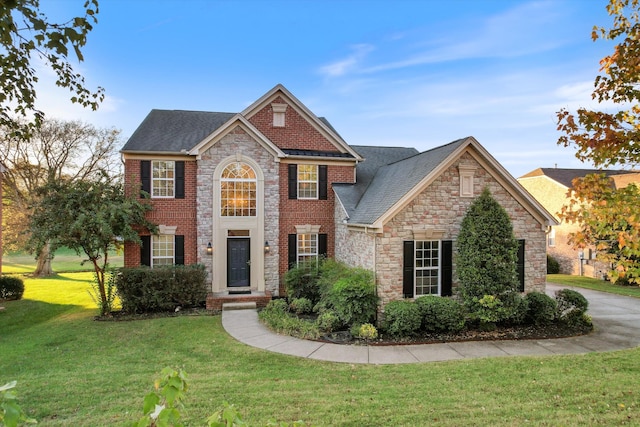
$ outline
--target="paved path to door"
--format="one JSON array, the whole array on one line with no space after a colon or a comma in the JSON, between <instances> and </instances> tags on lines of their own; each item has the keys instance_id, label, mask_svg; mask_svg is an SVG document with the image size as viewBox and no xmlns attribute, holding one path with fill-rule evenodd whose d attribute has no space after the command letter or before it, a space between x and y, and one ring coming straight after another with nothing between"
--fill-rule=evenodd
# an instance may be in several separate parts
<instances>
[{"instance_id":1,"label":"paved path to door","mask_svg":"<svg viewBox=\"0 0 640 427\"><path fill-rule=\"evenodd\" d=\"M625 297L607 293L574 288L586 297L589 302L589 313L593 319L595 330L590 335L560 339L507 341L487 341L385 346L343 345L304 340L273 333L260 323L255 309L243 310L227 310L222 312L222 324L226 331L237 340L251 346L278 353L318 360L347 363L370 364L390 364L427 362L487 357L498 357L520 355L539 355L572 354L625 349L640 346L640 299ZM551 295L565 287L547 283L547 293Z\"/></svg>"}]
</instances>

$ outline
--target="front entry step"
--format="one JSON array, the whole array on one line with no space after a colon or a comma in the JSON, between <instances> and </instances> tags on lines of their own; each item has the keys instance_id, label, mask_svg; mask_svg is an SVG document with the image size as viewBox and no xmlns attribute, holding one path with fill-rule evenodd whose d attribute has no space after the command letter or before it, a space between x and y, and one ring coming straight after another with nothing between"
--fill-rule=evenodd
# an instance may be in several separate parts
<instances>
[{"instance_id":1,"label":"front entry step","mask_svg":"<svg viewBox=\"0 0 640 427\"><path fill-rule=\"evenodd\" d=\"M258 292L254 291L248 294L231 294L227 291L223 292L208 294L206 302L206 308L215 312L218 312L224 309L226 310L258 308L264 308L272 298L271 292L267 291L263 292Z\"/></svg>"},{"instance_id":2,"label":"front entry step","mask_svg":"<svg viewBox=\"0 0 640 427\"><path fill-rule=\"evenodd\" d=\"M257 308L256 302L228 302L222 304L222 311L233 310L255 309Z\"/></svg>"}]
</instances>

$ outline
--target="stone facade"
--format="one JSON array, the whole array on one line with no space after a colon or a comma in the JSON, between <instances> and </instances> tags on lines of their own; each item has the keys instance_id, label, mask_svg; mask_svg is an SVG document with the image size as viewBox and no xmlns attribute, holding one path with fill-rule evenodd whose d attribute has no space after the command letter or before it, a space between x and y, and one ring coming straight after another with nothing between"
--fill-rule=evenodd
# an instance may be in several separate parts
<instances>
[{"instance_id":1,"label":"stone facade","mask_svg":"<svg viewBox=\"0 0 640 427\"><path fill-rule=\"evenodd\" d=\"M454 294L456 285L455 267L456 257L456 239L459 232L461 222L469 206L485 187L489 188L493 197L504 207L511 219L516 239L525 239L525 292L544 290L546 274L545 229L514 197L511 192L506 189L468 153L465 153L403 209L385 224L382 232L375 235L375 248L372 252L368 250L370 237L362 231L352 231L336 222L336 234L341 240L335 251L345 262L367 268L370 260L374 259L377 287L382 307L391 301L403 298L403 241L415 239L415 232L424 233L434 232L443 240L453 240ZM472 168L474 172L474 197L460 197L460 181L459 172L460 166Z\"/></svg>"},{"instance_id":2,"label":"stone facade","mask_svg":"<svg viewBox=\"0 0 640 427\"><path fill-rule=\"evenodd\" d=\"M362 231L356 231L350 230L344 220L346 213L340 204L336 202L335 211L335 238L336 242L335 249L335 259L351 266L358 267L373 271L376 271L376 260L375 253L376 237L374 233L369 233Z\"/></svg>"},{"instance_id":3,"label":"stone facade","mask_svg":"<svg viewBox=\"0 0 640 427\"><path fill-rule=\"evenodd\" d=\"M215 170L228 159L256 163L263 175L263 192L257 194L263 200L263 209L258 211L258 216L262 216L264 221L264 235L257 225L237 223L239 228L245 227L255 229L256 237L252 236L252 246L258 245L257 255L263 258L264 277L257 280L264 280L265 288L275 294L279 286L278 262L279 254L279 207L278 198L280 181L279 172L279 164L267 150L238 126L219 141L203 153L198 161L197 176L197 206L198 228L198 262L205 265L210 277L218 277L214 272L214 261L224 253L218 246L226 244L227 230L224 226L214 224L214 219L219 217L220 202L214 198L218 184L214 180ZM264 241L268 241L271 249L268 254L261 253ZM214 247L214 255L207 255L205 249L210 241ZM214 290L226 289L226 283L213 283ZM224 266L224 262L219 262L218 267ZM252 264L252 271L256 270Z\"/></svg>"}]
</instances>

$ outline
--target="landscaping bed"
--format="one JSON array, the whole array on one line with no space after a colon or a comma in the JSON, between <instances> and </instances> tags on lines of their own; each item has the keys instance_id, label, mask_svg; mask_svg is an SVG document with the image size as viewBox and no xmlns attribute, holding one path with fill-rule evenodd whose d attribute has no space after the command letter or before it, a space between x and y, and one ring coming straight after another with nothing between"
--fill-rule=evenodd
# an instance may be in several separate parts
<instances>
[{"instance_id":1,"label":"landscaping bed","mask_svg":"<svg viewBox=\"0 0 640 427\"><path fill-rule=\"evenodd\" d=\"M573 325L558 322L547 325L539 325L497 326L494 331L467 330L456 333L434 333L416 337L398 338L382 336L374 340L364 340L355 338L347 331L341 331L321 336L317 341L341 344L372 345L378 346L395 345L430 344L452 342L477 341L508 340L534 340L563 338L588 334L594 330L592 326L583 324Z\"/></svg>"}]
</instances>

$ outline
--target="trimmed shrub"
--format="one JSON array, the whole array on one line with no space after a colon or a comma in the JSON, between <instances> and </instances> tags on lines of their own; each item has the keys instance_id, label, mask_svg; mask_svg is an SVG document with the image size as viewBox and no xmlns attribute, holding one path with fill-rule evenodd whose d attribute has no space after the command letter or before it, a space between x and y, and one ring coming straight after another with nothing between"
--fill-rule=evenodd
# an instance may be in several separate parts
<instances>
[{"instance_id":1,"label":"trimmed shrub","mask_svg":"<svg viewBox=\"0 0 640 427\"><path fill-rule=\"evenodd\" d=\"M22 279L17 277L8 276L0 276L0 300L4 299L7 300L21 300L24 292L24 283Z\"/></svg>"},{"instance_id":2,"label":"trimmed shrub","mask_svg":"<svg viewBox=\"0 0 640 427\"><path fill-rule=\"evenodd\" d=\"M570 289L563 289L556 292L557 309L556 313L559 320L571 324L576 324L581 322L584 314L585 314L588 308L588 302L584 296L578 292Z\"/></svg>"},{"instance_id":3,"label":"trimmed shrub","mask_svg":"<svg viewBox=\"0 0 640 427\"><path fill-rule=\"evenodd\" d=\"M552 323L556 316L557 304L555 299L544 293L535 291L527 294L525 298L528 304L528 308L525 322L537 325L546 325Z\"/></svg>"},{"instance_id":4,"label":"trimmed shrub","mask_svg":"<svg viewBox=\"0 0 640 427\"><path fill-rule=\"evenodd\" d=\"M415 300L415 303L419 308L421 316L421 328L427 332L454 333L461 331L465 327L464 307L457 301L450 298L434 296L429 295L420 297Z\"/></svg>"},{"instance_id":5,"label":"trimmed shrub","mask_svg":"<svg viewBox=\"0 0 640 427\"><path fill-rule=\"evenodd\" d=\"M338 316L334 311L330 310L326 310L320 314L316 320L316 323L320 331L327 333L333 332L342 326L342 324Z\"/></svg>"},{"instance_id":6,"label":"trimmed shrub","mask_svg":"<svg viewBox=\"0 0 640 427\"><path fill-rule=\"evenodd\" d=\"M177 307L184 308L203 307L207 296L206 271L202 265L176 265L159 267L151 269L147 267L121 269L116 280L116 285L121 302L123 311L130 313L143 313L169 311L174 311Z\"/></svg>"},{"instance_id":7,"label":"trimmed shrub","mask_svg":"<svg viewBox=\"0 0 640 427\"><path fill-rule=\"evenodd\" d=\"M558 261L554 258L551 255L547 254L547 274L559 274L560 272L560 265Z\"/></svg>"},{"instance_id":8,"label":"trimmed shrub","mask_svg":"<svg viewBox=\"0 0 640 427\"><path fill-rule=\"evenodd\" d=\"M528 302L520 293L514 292L505 294L501 297L503 301L506 314L506 318L504 322L514 325L525 324L528 311Z\"/></svg>"},{"instance_id":9,"label":"trimmed shrub","mask_svg":"<svg viewBox=\"0 0 640 427\"><path fill-rule=\"evenodd\" d=\"M289 305L290 310L298 314L307 314L312 312L313 308L313 303L308 299L303 297L301 298L296 298L291 301Z\"/></svg>"},{"instance_id":10,"label":"trimmed shrub","mask_svg":"<svg viewBox=\"0 0 640 427\"><path fill-rule=\"evenodd\" d=\"M318 302L320 298L320 294L318 286L319 270L316 260L300 263L293 267L285 273L284 278L285 285L288 298L292 299L301 298L307 298L314 304Z\"/></svg>"},{"instance_id":11,"label":"trimmed shrub","mask_svg":"<svg viewBox=\"0 0 640 427\"><path fill-rule=\"evenodd\" d=\"M369 323L359 325L353 325L350 332L352 336L361 339L368 340L372 340L378 338L378 331L375 326Z\"/></svg>"},{"instance_id":12,"label":"trimmed shrub","mask_svg":"<svg viewBox=\"0 0 640 427\"><path fill-rule=\"evenodd\" d=\"M259 312L259 319L275 332L304 339L316 339L320 336L320 332L316 323L312 322L292 316L288 310L288 304L284 299L271 300L268 305Z\"/></svg>"},{"instance_id":13,"label":"trimmed shrub","mask_svg":"<svg viewBox=\"0 0 640 427\"><path fill-rule=\"evenodd\" d=\"M487 295L499 297L506 293L516 291L518 286L517 263L518 242L514 236L512 224L507 212L490 193L489 189L485 188L479 197L473 201L462 220L457 241L458 251L456 269L459 281L459 291L463 301L471 311L476 310L486 312L487 306L478 307L477 302ZM505 319L499 316L498 321Z\"/></svg>"},{"instance_id":14,"label":"trimmed shrub","mask_svg":"<svg viewBox=\"0 0 640 427\"><path fill-rule=\"evenodd\" d=\"M338 316L343 324L349 326L356 324L372 323L375 319L377 312L378 297L376 293L375 285L372 272L361 268L352 268L348 276L337 281L332 288L329 296L330 306Z\"/></svg>"},{"instance_id":15,"label":"trimmed shrub","mask_svg":"<svg viewBox=\"0 0 640 427\"><path fill-rule=\"evenodd\" d=\"M414 336L418 334L422 323L422 318L420 308L413 301L407 300L390 301L385 307L384 316L384 327L387 333L398 338Z\"/></svg>"}]
</instances>

